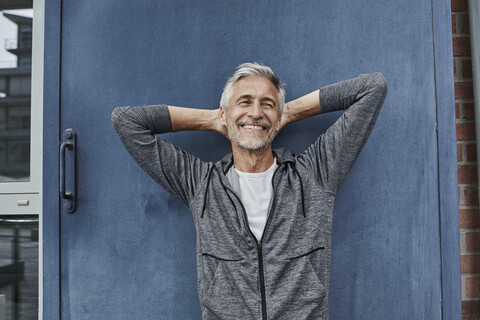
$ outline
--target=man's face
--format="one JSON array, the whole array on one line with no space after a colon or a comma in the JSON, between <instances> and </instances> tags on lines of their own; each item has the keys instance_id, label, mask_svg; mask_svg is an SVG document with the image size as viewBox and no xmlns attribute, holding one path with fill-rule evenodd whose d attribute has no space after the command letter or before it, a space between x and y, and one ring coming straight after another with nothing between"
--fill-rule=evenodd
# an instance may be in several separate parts
<instances>
[{"instance_id":1,"label":"man's face","mask_svg":"<svg viewBox=\"0 0 480 320\"><path fill-rule=\"evenodd\" d=\"M262 77L253 76L249 76L239 80L234 84L232 96L229 101L229 105L226 111L222 108L221 113L222 122L227 128L229 137L233 144L241 148L249 150L263 150L269 147L279 129L280 119L278 112L279 108L278 93L274 85L268 80Z\"/></svg>"}]
</instances>

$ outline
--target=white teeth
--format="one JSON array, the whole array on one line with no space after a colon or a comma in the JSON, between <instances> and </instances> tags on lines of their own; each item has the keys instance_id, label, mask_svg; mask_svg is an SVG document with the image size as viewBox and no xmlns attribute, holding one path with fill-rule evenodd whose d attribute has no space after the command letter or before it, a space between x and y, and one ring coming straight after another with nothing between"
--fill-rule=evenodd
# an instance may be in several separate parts
<instances>
[{"instance_id":1,"label":"white teeth","mask_svg":"<svg viewBox=\"0 0 480 320\"><path fill-rule=\"evenodd\" d=\"M263 130L263 127L262 126L248 125L244 125L243 127L247 129L262 130Z\"/></svg>"}]
</instances>

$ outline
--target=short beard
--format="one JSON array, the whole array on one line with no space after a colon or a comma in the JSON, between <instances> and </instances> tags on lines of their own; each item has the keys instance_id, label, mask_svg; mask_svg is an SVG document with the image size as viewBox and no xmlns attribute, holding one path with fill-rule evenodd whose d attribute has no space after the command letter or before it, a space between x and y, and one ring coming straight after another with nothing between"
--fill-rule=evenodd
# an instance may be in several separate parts
<instances>
[{"instance_id":1,"label":"short beard","mask_svg":"<svg viewBox=\"0 0 480 320\"><path fill-rule=\"evenodd\" d=\"M244 121L238 120L232 127L232 123L228 123L227 127L229 134L233 133L231 140L234 144L243 149L251 151L263 151L267 149L271 144L275 136L275 130L272 130L272 125L269 123L263 120ZM246 137L241 135L239 126L240 127L245 124L255 124L260 125L266 128L266 130L270 130L267 135L263 140L255 139L256 138L249 139Z\"/></svg>"}]
</instances>

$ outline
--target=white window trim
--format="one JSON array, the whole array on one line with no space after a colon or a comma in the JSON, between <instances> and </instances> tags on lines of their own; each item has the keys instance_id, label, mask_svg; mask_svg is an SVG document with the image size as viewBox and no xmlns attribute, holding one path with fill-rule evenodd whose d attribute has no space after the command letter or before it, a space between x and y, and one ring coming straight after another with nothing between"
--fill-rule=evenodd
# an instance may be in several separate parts
<instances>
[{"instance_id":1,"label":"white window trim","mask_svg":"<svg viewBox=\"0 0 480 320\"><path fill-rule=\"evenodd\" d=\"M32 51L32 87L31 101L32 109L31 113L32 119L31 123L32 125L31 132L39 133L31 136L31 173L34 173L33 179L31 179L32 187L38 191L39 207L35 209L39 215L39 237L38 282L38 319L43 320L43 229L42 198L43 192L42 188L43 166L43 92L44 64L44 34L45 0L33 0L33 28Z\"/></svg>"},{"instance_id":2,"label":"white window trim","mask_svg":"<svg viewBox=\"0 0 480 320\"><path fill-rule=\"evenodd\" d=\"M33 0L33 28L32 51L31 88L31 120L30 153L30 181L22 182L4 182L0 183L0 215L5 214L17 215L26 214L33 214L38 215L39 219L38 286L38 319L43 320L43 244L42 185L43 168L42 164L43 144L43 86L44 64L44 22L45 0ZM18 205L18 200L28 200L29 202L27 206Z\"/></svg>"}]
</instances>

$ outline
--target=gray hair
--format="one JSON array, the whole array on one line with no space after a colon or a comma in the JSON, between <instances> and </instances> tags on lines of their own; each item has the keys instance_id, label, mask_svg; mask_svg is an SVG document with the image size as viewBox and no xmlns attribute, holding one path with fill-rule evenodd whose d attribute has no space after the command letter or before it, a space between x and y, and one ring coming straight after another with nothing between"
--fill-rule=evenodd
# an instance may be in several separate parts
<instances>
[{"instance_id":1,"label":"gray hair","mask_svg":"<svg viewBox=\"0 0 480 320\"><path fill-rule=\"evenodd\" d=\"M279 109L279 116L283 113L285 102L285 91L283 87L284 85L270 67L265 65L254 62L252 63L244 63L238 66L236 70L232 76L226 81L221 98L220 102L220 106L227 110L228 106L228 103L233 94L233 87L236 82L245 77L250 76L256 76L265 78L271 82L276 88L278 93Z\"/></svg>"}]
</instances>

